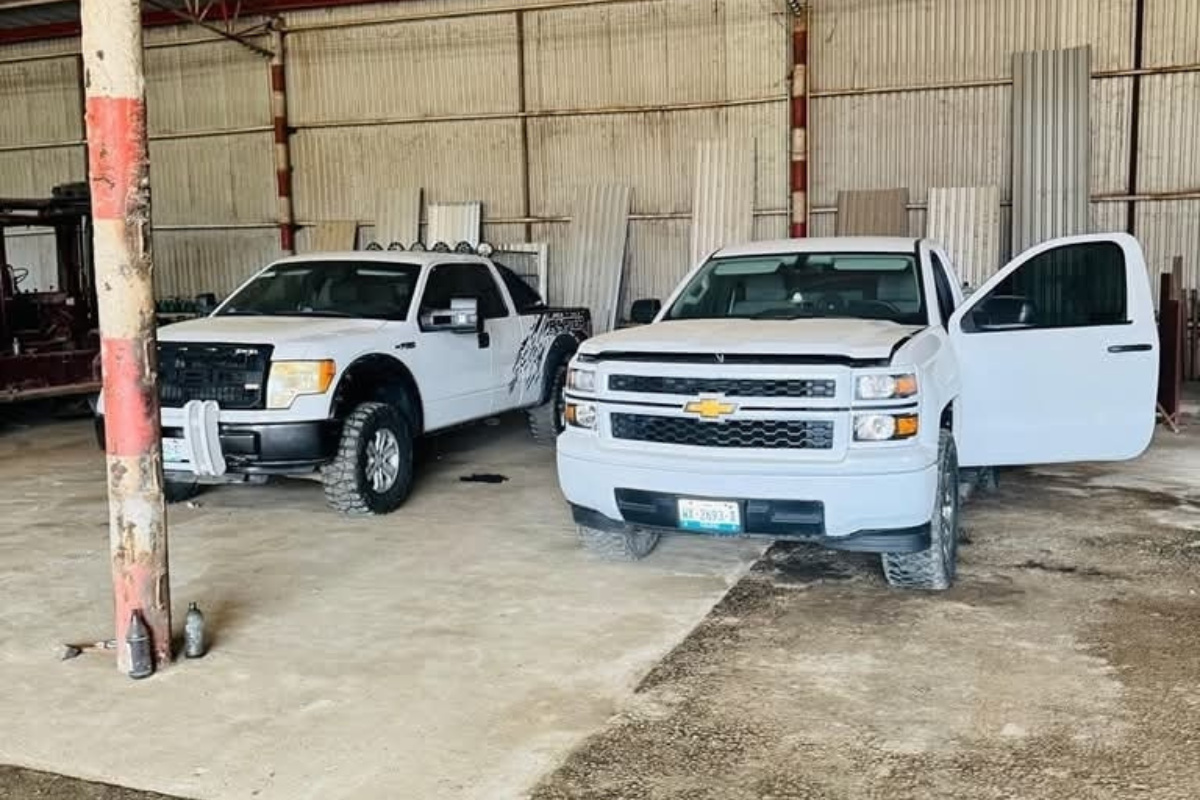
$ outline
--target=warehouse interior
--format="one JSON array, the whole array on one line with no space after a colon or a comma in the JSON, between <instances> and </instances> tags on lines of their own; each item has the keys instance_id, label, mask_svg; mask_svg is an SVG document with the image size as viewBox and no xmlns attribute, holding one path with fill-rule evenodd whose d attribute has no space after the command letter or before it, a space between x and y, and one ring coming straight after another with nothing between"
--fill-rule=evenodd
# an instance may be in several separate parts
<instances>
[{"instance_id":1,"label":"warehouse interior","mask_svg":"<svg viewBox=\"0 0 1200 800\"><path fill-rule=\"evenodd\" d=\"M114 461L111 362L114 312L136 294L107 284L96 166L101 143L89 116L101 79L76 0L0 2L0 395L0 477L8 487L0 531L0 798L538 798L1183 798L1196 796L1200 630L1200 392L1200 4L1190 0L392 0L82 0L103 21L110 5L139 11L150 209L146 232L154 292L134 338L197 323L272 262L330 252L419 261L416 250L495 258L555 307L587 311L592 335L640 328L639 300L668 300L687 274L724 246L847 236L929 238L954 265L966 298L1025 250L1068 235L1129 234L1143 256L1156 329L1153 442L1140 458L985 470L959 485L958 577L946 592L897 592L868 555L753 537L665 536L648 560L613 564L580 547L553 449L536 446L516 405L416 437L412 494L394 514L354 518L332 512L317 480L276 477L212 487L166 507L160 557L169 543L175 653L149 680L129 680L113 569L121 515ZM204 610L205 657L180 658L188 603ZM163 502L162 449L158 448L145 492ZM51 323L21 328L32 307ZM1058 413L1100 420L1087 405Z\"/></svg>"}]
</instances>

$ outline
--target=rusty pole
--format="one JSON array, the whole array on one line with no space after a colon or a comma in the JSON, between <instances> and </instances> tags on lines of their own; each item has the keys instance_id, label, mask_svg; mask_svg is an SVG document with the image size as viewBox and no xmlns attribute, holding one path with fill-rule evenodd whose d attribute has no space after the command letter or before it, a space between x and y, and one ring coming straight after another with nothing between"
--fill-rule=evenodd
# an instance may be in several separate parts
<instances>
[{"instance_id":1,"label":"rusty pole","mask_svg":"<svg viewBox=\"0 0 1200 800\"><path fill-rule=\"evenodd\" d=\"M139 613L150 633L156 666L166 666L171 657L169 584L156 371L156 338L150 234L150 201L140 0L81 0L82 48L85 68L86 120L102 360L110 524L110 551L114 591L118 668L127 672L131 663L126 634L133 613Z\"/></svg>"},{"instance_id":2,"label":"rusty pole","mask_svg":"<svg viewBox=\"0 0 1200 800\"><path fill-rule=\"evenodd\" d=\"M272 55L269 68L274 136L274 161L276 170L280 240L280 248L286 254L295 254L295 226L292 202L291 180L292 172L287 105L285 55L286 40L282 20L274 19L270 29Z\"/></svg>"}]
</instances>

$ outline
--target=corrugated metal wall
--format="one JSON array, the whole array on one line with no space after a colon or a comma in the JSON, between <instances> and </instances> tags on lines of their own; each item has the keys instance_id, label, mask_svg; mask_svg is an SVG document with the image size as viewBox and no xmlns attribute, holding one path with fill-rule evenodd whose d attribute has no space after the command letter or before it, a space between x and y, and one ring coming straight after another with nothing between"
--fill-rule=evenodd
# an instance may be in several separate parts
<instances>
[{"instance_id":1,"label":"corrugated metal wall","mask_svg":"<svg viewBox=\"0 0 1200 800\"><path fill-rule=\"evenodd\" d=\"M1151 271L1168 270L1173 254L1200 262L1200 155L1194 132L1200 128L1200 4L1192 0L1143 0L1141 74L1135 51L1138 1L1134 0L811 0L809 84L810 185L813 235L833 232L837 191L904 186L910 188L910 232L923 232L929 187L994 185L1000 187L1002 257L1010 256L1012 185L1012 53L1091 46L1089 224L1096 230L1133 230L1145 247ZM1130 168L1136 118L1137 168ZM1177 71L1164 74L1144 74L1166 68Z\"/></svg>"}]
</instances>

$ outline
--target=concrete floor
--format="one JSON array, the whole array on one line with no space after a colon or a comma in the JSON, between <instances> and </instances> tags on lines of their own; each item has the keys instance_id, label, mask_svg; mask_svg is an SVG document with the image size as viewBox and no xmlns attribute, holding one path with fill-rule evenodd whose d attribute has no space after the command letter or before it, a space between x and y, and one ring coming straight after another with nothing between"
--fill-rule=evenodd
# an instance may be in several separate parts
<instances>
[{"instance_id":1,"label":"concrete floor","mask_svg":"<svg viewBox=\"0 0 1200 800\"><path fill-rule=\"evenodd\" d=\"M0 762L198 798L388 798L504 798L518 796L619 709L638 680L690 632L763 550L758 543L678 539L667 542L656 558L634 568L595 561L578 548L554 480L552 453L531 447L517 420L473 429L444 438L404 510L385 518L347 521L325 510L320 486L307 481L218 489L170 513L173 592L177 623L192 599L204 608L215 640L208 658L179 664L144 683L119 676L110 655L92 653L60 664L53 653L60 642L101 639L112 635L102 460L86 422L53 423L0 432L0 700ZM503 484L465 484L457 478L471 472L500 472L511 479Z\"/></svg>"}]
</instances>

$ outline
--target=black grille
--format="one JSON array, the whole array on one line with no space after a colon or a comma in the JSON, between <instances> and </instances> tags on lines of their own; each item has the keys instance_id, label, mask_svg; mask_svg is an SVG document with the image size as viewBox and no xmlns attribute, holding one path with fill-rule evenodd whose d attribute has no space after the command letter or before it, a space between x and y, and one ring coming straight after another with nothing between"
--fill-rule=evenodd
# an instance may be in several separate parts
<instances>
[{"instance_id":1,"label":"black grille","mask_svg":"<svg viewBox=\"0 0 1200 800\"><path fill-rule=\"evenodd\" d=\"M613 391L658 394L692 395L706 393L721 394L729 396L748 397L834 398L835 394L835 381L827 379L748 379L671 377L617 374L609 377L608 388Z\"/></svg>"},{"instance_id":2,"label":"black grille","mask_svg":"<svg viewBox=\"0 0 1200 800\"><path fill-rule=\"evenodd\" d=\"M712 422L679 417L616 413L611 416L612 435L618 439L668 444L710 447L768 449L831 449L833 441L833 423L825 421L733 420L722 422Z\"/></svg>"},{"instance_id":3,"label":"black grille","mask_svg":"<svg viewBox=\"0 0 1200 800\"><path fill-rule=\"evenodd\" d=\"M159 344L159 377L160 399L163 406L180 407L192 400L215 400L222 409L254 409L263 407L268 366L273 348L268 345L182 343L163 342Z\"/></svg>"}]
</instances>

